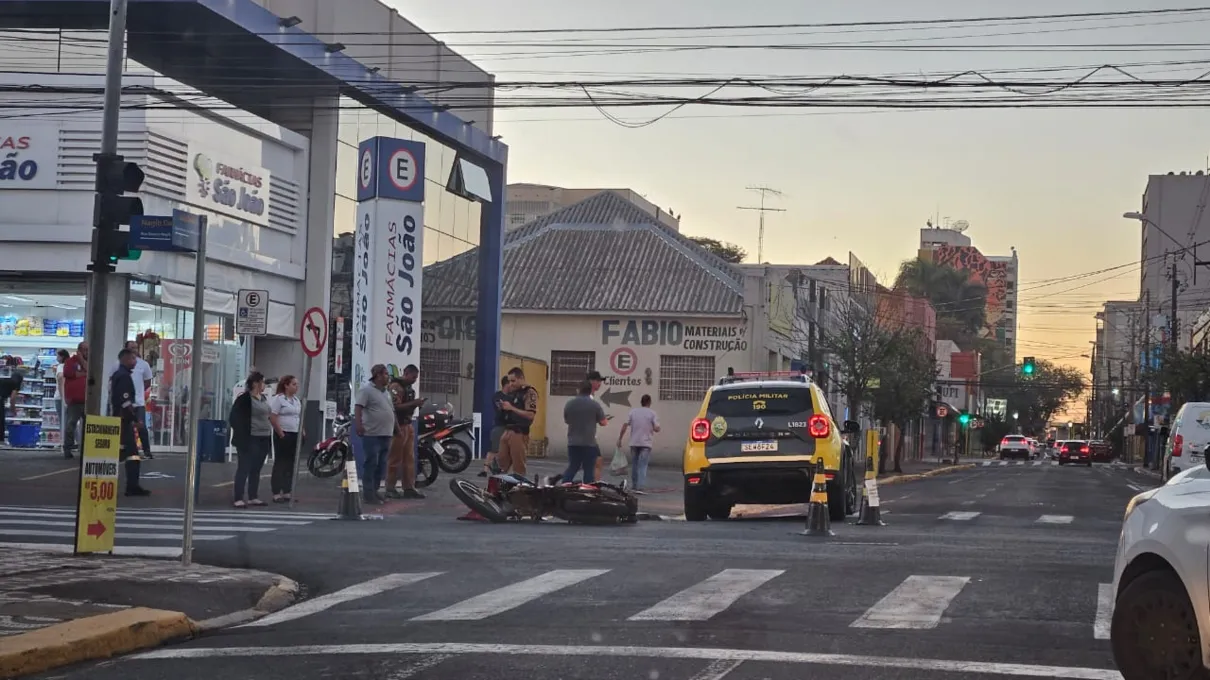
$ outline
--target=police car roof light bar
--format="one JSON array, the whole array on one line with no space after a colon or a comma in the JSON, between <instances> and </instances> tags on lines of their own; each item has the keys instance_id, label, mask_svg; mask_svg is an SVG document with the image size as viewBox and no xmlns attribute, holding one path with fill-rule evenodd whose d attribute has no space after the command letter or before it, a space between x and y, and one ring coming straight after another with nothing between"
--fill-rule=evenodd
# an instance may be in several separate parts
<instances>
[{"instance_id":1,"label":"police car roof light bar","mask_svg":"<svg viewBox=\"0 0 1210 680\"><path fill-rule=\"evenodd\" d=\"M809 382L809 376L800 371L743 372L736 372L728 368L728 376L719 379L719 385L730 384L736 382L748 381L771 380L785 380L803 382Z\"/></svg>"}]
</instances>

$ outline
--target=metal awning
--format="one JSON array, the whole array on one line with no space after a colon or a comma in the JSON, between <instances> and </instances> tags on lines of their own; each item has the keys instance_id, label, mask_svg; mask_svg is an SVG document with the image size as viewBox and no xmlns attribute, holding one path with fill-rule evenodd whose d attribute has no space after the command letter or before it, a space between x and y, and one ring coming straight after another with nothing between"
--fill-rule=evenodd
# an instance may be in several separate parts
<instances>
[{"instance_id":1,"label":"metal awning","mask_svg":"<svg viewBox=\"0 0 1210 680\"><path fill-rule=\"evenodd\" d=\"M128 0L128 56L166 76L283 126L298 120L293 104L313 97L339 93L400 120L449 147L466 151L479 163L504 164L507 158L507 146L440 106L406 90L405 86L377 73L352 57L328 50L325 42L299 28L282 26L278 16L251 0ZM109 0L0 0L0 28L29 28L79 30L104 30L108 25Z\"/></svg>"}]
</instances>

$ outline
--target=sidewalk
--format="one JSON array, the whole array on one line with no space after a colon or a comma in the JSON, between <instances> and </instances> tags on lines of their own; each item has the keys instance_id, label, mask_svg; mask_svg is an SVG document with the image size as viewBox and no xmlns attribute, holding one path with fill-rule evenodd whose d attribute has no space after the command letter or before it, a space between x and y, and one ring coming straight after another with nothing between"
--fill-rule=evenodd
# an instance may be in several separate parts
<instances>
[{"instance_id":1,"label":"sidewalk","mask_svg":"<svg viewBox=\"0 0 1210 680\"><path fill-rule=\"evenodd\" d=\"M194 636L203 631L253 620L292 604L299 595L299 586L289 579L265 572L198 565L183 567L179 562L99 556L81 557L0 548L0 646L0 679L14 678L88 660L105 658Z\"/></svg>"}]
</instances>

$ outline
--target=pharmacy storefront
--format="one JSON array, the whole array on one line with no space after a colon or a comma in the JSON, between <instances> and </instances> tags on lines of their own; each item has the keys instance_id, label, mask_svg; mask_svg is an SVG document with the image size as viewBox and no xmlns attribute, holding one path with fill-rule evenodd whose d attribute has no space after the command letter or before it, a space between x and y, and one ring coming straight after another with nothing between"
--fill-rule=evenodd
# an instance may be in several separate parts
<instances>
[{"instance_id":1,"label":"pharmacy storefront","mask_svg":"<svg viewBox=\"0 0 1210 680\"><path fill-rule=\"evenodd\" d=\"M272 376L301 371L301 358L294 367L295 312L306 276L305 212L307 139L244 114L216 115L162 107L156 108L124 112L118 151L144 168L147 178L140 192L147 215L170 215L175 208L206 216L209 224L203 346L197 353L192 346L195 258L190 254L144 252L135 260L120 262L107 301L105 356L98 359L107 372L124 341L135 340L155 375L145 396L152 444L161 450L186 448L191 365L200 358L203 368L201 418L226 419L228 409L252 366ZM8 437L10 444L31 444L53 449L61 442L54 366L59 349L74 353L86 336L87 284L93 192L92 155L100 145L99 119L75 112L33 116L25 115L0 121L0 295L0 357L12 357L28 380L12 401L8 424L18 426L18 437ZM269 300L269 335L257 339L235 335L236 292L241 289L266 290Z\"/></svg>"}]
</instances>

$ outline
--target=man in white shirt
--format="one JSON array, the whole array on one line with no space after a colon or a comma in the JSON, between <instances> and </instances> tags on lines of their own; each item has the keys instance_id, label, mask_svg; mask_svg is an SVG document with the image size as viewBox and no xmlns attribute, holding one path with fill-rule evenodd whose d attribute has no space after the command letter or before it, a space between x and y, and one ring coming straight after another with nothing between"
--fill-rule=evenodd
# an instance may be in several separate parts
<instances>
[{"instance_id":1,"label":"man in white shirt","mask_svg":"<svg viewBox=\"0 0 1210 680\"><path fill-rule=\"evenodd\" d=\"M146 422L146 392L150 387L153 380L153 371L149 364L140 356L137 342L132 340L125 343L125 348L134 353L136 358L136 362L132 369L132 377L135 383L135 395L136 425L138 436L142 443L143 453L143 458L149 459L153 458L150 448L150 438ZM120 361L115 361L108 372L110 380L120 367Z\"/></svg>"}]
</instances>

